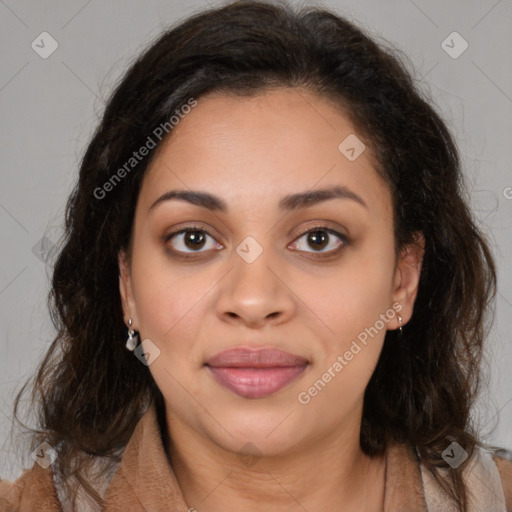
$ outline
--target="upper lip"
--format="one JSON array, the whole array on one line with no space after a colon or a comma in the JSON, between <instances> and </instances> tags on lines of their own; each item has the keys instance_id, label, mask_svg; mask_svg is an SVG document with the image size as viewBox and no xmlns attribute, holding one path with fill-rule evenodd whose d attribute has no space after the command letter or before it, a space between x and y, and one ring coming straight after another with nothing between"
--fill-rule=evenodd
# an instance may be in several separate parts
<instances>
[{"instance_id":1,"label":"upper lip","mask_svg":"<svg viewBox=\"0 0 512 512\"><path fill-rule=\"evenodd\" d=\"M206 365L214 367L262 368L303 366L308 364L308 360L300 356L274 348L257 348L257 349L241 347L229 349L219 352L207 361Z\"/></svg>"}]
</instances>

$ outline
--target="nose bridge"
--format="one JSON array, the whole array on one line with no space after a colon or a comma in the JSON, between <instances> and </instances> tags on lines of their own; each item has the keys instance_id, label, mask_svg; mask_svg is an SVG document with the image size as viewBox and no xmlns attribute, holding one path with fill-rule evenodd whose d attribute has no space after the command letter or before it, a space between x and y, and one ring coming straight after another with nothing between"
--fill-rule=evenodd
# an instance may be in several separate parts
<instances>
[{"instance_id":1,"label":"nose bridge","mask_svg":"<svg viewBox=\"0 0 512 512\"><path fill-rule=\"evenodd\" d=\"M278 268L273 268L278 264L270 249L263 249L252 237L248 237L237 246L233 254L234 266L222 288L217 306L219 315L226 319L234 319L254 326L279 319L283 320L292 314L294 307L293 296L280 277Z\"/></svg>"}]
</instances>

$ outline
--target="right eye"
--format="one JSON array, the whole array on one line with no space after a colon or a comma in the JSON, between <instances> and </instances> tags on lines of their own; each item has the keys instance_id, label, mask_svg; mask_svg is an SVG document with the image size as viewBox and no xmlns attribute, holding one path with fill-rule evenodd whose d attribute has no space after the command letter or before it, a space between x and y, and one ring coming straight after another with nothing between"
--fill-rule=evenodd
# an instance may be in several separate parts
<instances>
[{"instance_id":1,"label":"right eye","mask_svg":"<svg viewBox=\"0 0 512 512\"><path fill-rule=\"evenodd\" d=\"M188 226L166 236L165 239L166 243L170 242L173 251L180 253L192 253L205 252L208 250L214 250L222 248L222 245L216 242L214 238L207 232L203 229L192 226ZM209 237L212 241L207 241Z\"/></svg>"}]
</instances>

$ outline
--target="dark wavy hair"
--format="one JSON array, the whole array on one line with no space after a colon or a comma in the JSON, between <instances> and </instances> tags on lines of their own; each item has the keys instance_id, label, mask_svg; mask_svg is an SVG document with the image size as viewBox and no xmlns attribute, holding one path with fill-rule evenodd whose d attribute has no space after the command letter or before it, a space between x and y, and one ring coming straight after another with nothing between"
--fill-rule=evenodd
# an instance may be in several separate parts
<instances>
[{"instance_id":1,"label":"dark wavy hair","mask_svg":"<svg viewBox=\"0 0 512 512\"><path fill-rule=\"evenodd\" d=\"M397 50L377 42L345 18L323 8L250 1L241 1L197 13L164 32L133 62L109 98L102 118L81 161L79 179L66 205L65 238L54 267L49 303L53 321L58 332L34 378L31 399L38 415L39 428L33 430L35 442L45 439L60 452L53 469L62 477L80 475L88 460L100 456L115 463L119 458L141 415L152 401L163 408L162 396L146 367L124 348L127 333L120 302L118 252L130 248L135 206L143 176L161 141L100 200L97 191L128 161L156 127L162 125L189 100L213 91L252 96L270 87L300 87L338 103L376 156L375 170L389 185L393 198L396 251L415 241L418 232L423 233L426 243L417 298L412 318L400 338L395 331L387 331L380 359L366 389L360 437L361 449L370 456L382 454L390 443L407 443L464 512L469 498L461 472L468 462L442 476L446 464L440 454L454 439L471 455L480 442L469 417L481 379L482 344L489 328L488 315L495 295L496 273L492 255L469 210L457 147L445 123L407 69L406 58ZM16 399L15 416L22 395L26 385Z\"/></svg>"}]
</instances>

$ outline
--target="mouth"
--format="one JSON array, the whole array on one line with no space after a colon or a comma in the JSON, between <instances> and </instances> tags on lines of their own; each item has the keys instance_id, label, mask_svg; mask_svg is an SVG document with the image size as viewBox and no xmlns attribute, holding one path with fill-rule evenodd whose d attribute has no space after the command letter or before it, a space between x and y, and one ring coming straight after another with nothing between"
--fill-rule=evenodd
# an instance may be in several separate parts
<instances>
[{"instance_id":1,"label":"mouth","mask_svg":"<svg viewBox=\"0 0 512 512\"><path fill-rule=\"evenodd\" d=\"M262 398L273 394L282 389L298 377L305 370L309 363L305 358L276 349L254 349L238 348L222 352L209 359L205 365L217 382L239 396L251 399Z\"/></svg>"}]
</instances>

